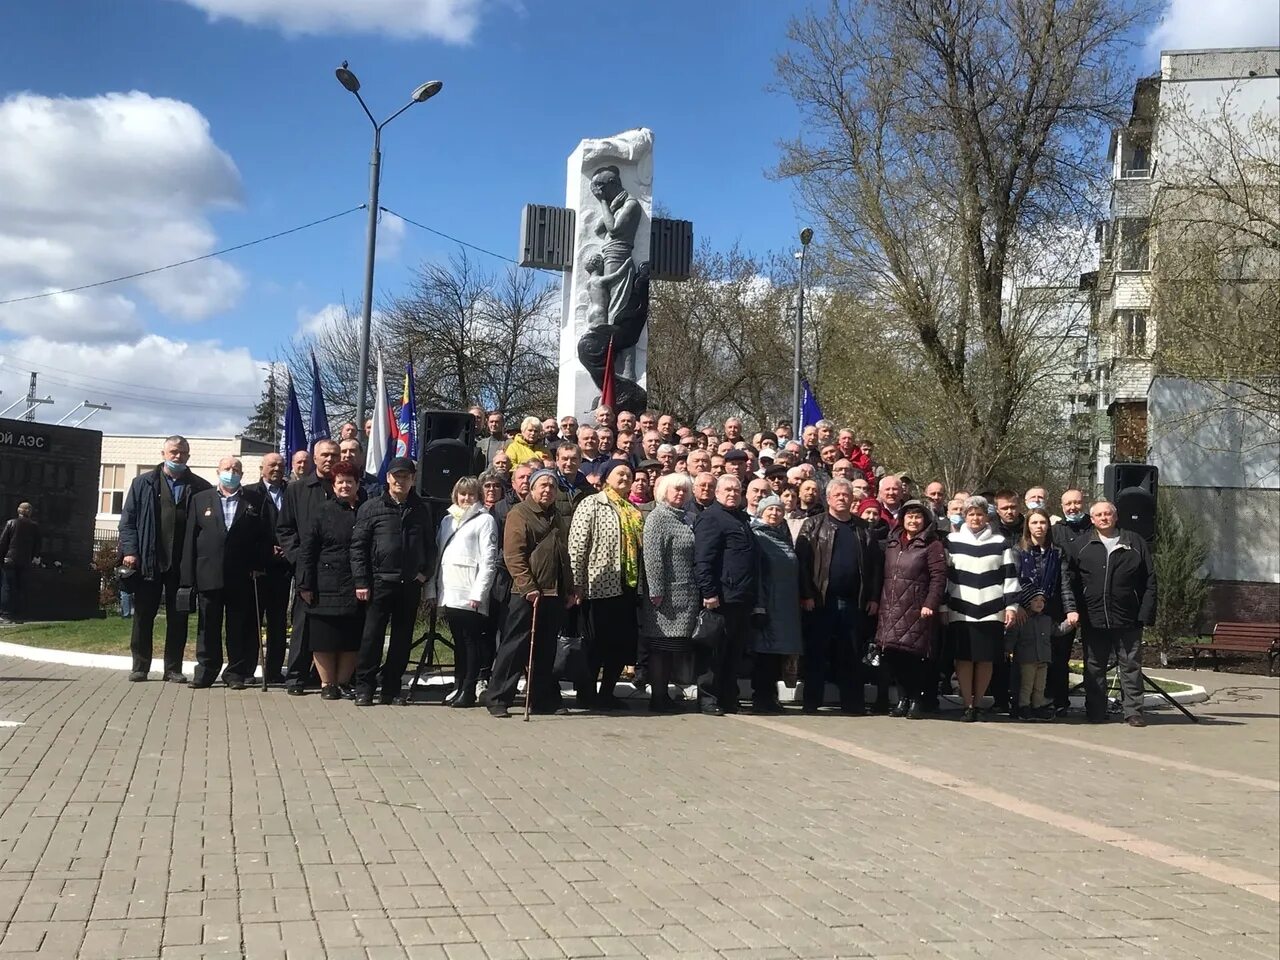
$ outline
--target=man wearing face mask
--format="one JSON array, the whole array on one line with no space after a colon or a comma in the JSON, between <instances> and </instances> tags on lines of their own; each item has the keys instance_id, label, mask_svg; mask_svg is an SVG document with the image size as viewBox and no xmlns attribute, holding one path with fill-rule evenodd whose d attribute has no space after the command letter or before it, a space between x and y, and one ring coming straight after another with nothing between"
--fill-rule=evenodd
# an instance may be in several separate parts
<instances>
[{"instance_id":1,"label":"man wearing face mask","mask_svg":"<svg viewBox=\"0 0 1280 960\"><path fill-rule=\"evenodd\" d=\"M1061 498L1062 518L1053 524L1051 531L1052 542L1061 548L1069 555L1073 553L1078 541L1087 536L1093 527L1092 521L1085 509L1085 501L1083 491L1073 488L1064 491Z\"/></svg>"},{"instance_id":2,"label":"man wearing face mask","mask_svg":"<svg viewBox=\"0 0 1280 960\"><path fill-rule=\"evenodd\" d=\"M256 500L242 493L243 465L235 456L224 456L218 463L218 486L192 496L182 559L181 586L194 590L199 600L200 620L196 651L197 664L192 689L210 688L221 673L226 686L237 691L245 689L256 668L258 656L258 634L253 579L266 569L272 541ZM222 673L225 622L226 671Z\"/></svg>"},{"instance_id":3,"label":"man wearing face mask","mask_svg":"<svg viewBox=\"0 0 1280 960\"><path fill-rule=\"evenodd\" d=\"M332 471L339 458L339 444L332 440L320 440L314 444L314 468L312 472L287 486L276 527L277 538L286 558L294 568L296 587L301 532L311 529L317 512L327 499L332 499ZM307 635L306 620L307 604L295 599L292 630L285 672L286 692L292 695L302 695L312 671L312 657Z\"/></svg>"},{"instance_id":4,"label":"man wearing face mask","mask_svg":"<svg viewBox=\"0 0 1280 960\"><path fill-rule=\"evenodd\" d=\"M181 577L182 554L192 496L212 488L207 481L189 472L187 464L191 452L187 439L176 434L165 440L160 465L134 479L125 498L119 524L119 550L123 566L138 570L139 578L134 595L134 614L130 646L133 662L129 681L146 681L152 663L154 622L162 600L165 606L164 680L177 683L188 681L181 671L188 626L188 611L176 609Z\"/></svg>"}]
</instances>

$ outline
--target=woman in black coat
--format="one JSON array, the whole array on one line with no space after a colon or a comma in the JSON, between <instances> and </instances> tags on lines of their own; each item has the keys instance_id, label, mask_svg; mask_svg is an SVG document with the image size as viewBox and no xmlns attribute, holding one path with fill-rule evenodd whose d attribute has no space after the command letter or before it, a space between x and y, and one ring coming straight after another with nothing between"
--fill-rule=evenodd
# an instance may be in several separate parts
<instances>
[{"instance_id":1,"label":"woman in black coat","mask_svg":"<svg viewBox=\"0 0 1280 960\"><path fill-rule=\"evenodd\" d=\"M316 513L309 529L303 532L299 548L298 579L299 596L307 605L308 634L314 662L322 683L321 698L329 700L341 699L340 686L349 682L356 668L364 616L363 605L357 601L350 559L350 545L358 504L358 486L354 468L348 463L338 463L333 470L333 500L326 499Z\"/></svg>"}]
</instances>

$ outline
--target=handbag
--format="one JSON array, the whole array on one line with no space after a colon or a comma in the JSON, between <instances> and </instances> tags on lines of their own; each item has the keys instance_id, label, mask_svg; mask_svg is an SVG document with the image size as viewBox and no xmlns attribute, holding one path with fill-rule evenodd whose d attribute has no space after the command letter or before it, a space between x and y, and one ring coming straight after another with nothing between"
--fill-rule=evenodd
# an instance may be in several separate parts
<instances>
[{"instance_id":1,"label":"handbag","mask_svg":"<svg viewBox=\"0 0 1280 960\"><path fill-rule=\"evenodd\" d=\"M553 674L556 679L576 684L587 672L587 658L584 638L580 636L567 636L562 634L557 637Z\"/></svg>"},{"instance_id":2,"label":"handbag","mask_svg":"<svg viewBox=\"0 0 1280 960\"><path fill-rule=\"evenodd\" d=\"M716 610L704 608L699 612L691 640L696 645L708 648L714 648L719 642L724 633L725 628L723 615Z\"/></svg>"}]
</instances>

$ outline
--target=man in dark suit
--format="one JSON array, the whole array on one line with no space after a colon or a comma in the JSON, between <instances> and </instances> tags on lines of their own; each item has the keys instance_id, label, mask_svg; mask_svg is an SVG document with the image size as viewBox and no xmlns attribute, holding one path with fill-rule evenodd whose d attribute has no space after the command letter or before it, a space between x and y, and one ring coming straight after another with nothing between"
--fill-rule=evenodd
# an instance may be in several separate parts
<instances>
[{"instance_id":1,"label":"man in dark suit","mask_svg":"<svg viewBox=\"0 0 1280 960\"><path fill-rule=\"evenodd\" d=\"M296 572L301 537L309 531L316 514L327 499L332 499L332 470L339 457L339 444L332 440L320 440L315 443L313 452L314 470L287 486L276 528L277 539L287 559ZM312 672L312 657L307 632L306 619L307 603L295 601L293 605L293 627L285 671L286 692L292 695L302 695Z\"/></svg>"},{"instance_id":2,"label":"man in dark suit","mask_svg":"<svg viewBox=\"0 0 1280 960\"><path fill-rule=\"evenodd\" d=\"M261 481L245 488L245 495L253 501L261 517L270 541L270 553L265 572L258 582L260 613L265 622L267 634L263 671L268 683L283 684L283 670L287 638L287 621L292 582L292 567L280 544L276 529L286 492L284 458L278 453L268 453L261 460Z\"/></svg>"},{"instance_id":3,"label":"man in dark suit","mask_svg":"<svg viewBox=\"0 0 1280 960\"><path fill-rule=\"evenodd\" d=\"M197 689L210 688L222 670L223 630L225 621L226 669L223 680L230 689L244 690L256 667L258 645L253 578L263 571L270 555L271 537L254 499L243 495L240 485L244 469L239 459L228 455L219 461L218 487L197 494L192 498L182 562L181 586L193 589L198 596L200 619L196 651L197 665L192 686Z\"/></svg>"},{"instance_id":4,"label":"man in dark suit","mask_svg":"<svg viewBox=\"0 0 1280 960\"><path fill-rule=\"evenodd\" d=\"M188 627L188 609L179 609L175 599L180 585L181 561L192 496L211 489L209 482L191 473L186 465L191 452L187 439L176 434L166 439L162 448L162 461L155 469L137 476L130 485L119 521L119 552L123 566L139 571L135 589L131 647L133 663L129 681L147 681L152 662L154 621L163 601L166 613L163 678L168 682L184 683L188 680L181 672Z\"/></svg>"}]
</instances>

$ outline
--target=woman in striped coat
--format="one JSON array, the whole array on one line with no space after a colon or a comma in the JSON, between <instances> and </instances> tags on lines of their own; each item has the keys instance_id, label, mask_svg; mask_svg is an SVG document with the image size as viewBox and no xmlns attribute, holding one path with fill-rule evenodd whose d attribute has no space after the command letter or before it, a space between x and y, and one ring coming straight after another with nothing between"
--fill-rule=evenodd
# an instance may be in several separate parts
<instances>
[{"instance_id":1,"label":"woman in striped coat","mask_svg":"<svg viewBox=\"0 0 1280 960\"><path fill-rule=\"evenodd\" d=\"M992 675L993 663L1003 653L1005 629L1018 617L1020 585L1011 544L989 526L988 501L984 497L973 496L964 501L964 525L947 537L947 641L951 648L964 704L964 722L978 720L977 703L985 694Z\"/></svg>"}]
</instances>

